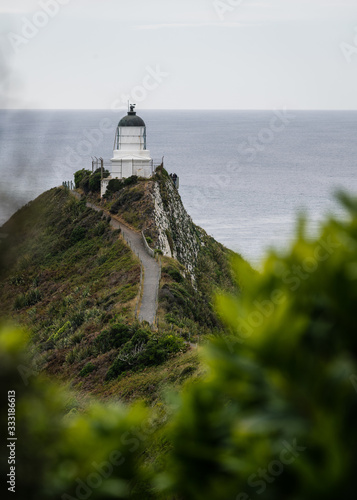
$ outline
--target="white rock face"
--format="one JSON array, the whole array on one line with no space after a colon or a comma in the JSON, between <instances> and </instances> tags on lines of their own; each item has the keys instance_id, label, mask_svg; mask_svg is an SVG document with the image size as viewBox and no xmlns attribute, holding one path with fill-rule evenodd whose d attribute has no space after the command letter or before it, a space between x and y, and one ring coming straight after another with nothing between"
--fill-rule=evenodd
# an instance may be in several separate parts
<instances>
[{"instance_id":1,"label":"white rock face","mask_svg":"<svg viewBox=\"0 0 357 500\"><path fill-rule=\"evenodd\" d=\"M153 191L154 203L155 210L154 211L154 220L159 234L158 237L158 248L162 251L164 256L172 257L177 259L176 253L171 251L167 233L170 227L166 212L165 211L160 192L159 186L157 182L155 182Z\"/></svg>"},{"instance_id":2,"label":"white rock face","mask_svg":"<svg viewBox=\"0 0 357 500\"><path fill-rule=\"evenodd\" d=\"M194 277L194 269L200 247L202 243L200 229L193 224L191 217L187 214L177 190L170 179L161 180L161 189L159 183L155 182L153 193L155 210L154 211L154 218L157 229L159 233L158 246L165 256L173 257L186 267L187 271Z\"/></svg>"}]
</instances>

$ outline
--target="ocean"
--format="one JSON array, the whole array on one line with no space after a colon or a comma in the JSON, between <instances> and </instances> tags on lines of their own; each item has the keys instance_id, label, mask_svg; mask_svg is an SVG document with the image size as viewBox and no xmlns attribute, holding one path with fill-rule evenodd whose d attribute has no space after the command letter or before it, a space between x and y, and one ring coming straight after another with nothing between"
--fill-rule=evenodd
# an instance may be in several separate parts
<instances>
[{"instance_id":1,"label":"ocean","mask_svg":"<svg viewBox=\"0 0 357 500\"><path fill-rule=\"evenodd\" d=\"M298 212L305 212L309 222L310 231L314 233L327 213L344 215L334 195L340 189L357 194L356 164L357 156L357 112L316 111L150 111L137 109L147 126L147 146L154 160L164 157L165 168L180 177L180 193L184 204L193 221L226 246L240 253L258 268L268 248L284 250L291 240ZM4 223L18 208L48 189L72 179L75 171L82 168L91 168L91 156L111 159L116 125L126 111L12 111L0 111L0 162L1 184L0 225Z\"/></svg>"}]
</instances>

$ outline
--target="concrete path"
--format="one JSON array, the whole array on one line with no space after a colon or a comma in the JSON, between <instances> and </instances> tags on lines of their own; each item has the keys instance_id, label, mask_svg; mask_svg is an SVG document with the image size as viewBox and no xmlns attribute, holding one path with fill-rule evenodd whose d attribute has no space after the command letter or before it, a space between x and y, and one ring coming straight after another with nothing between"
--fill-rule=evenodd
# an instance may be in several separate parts
<instances>
[{"instance_id":1,"label":"concrete path","mask_svg":"<svg viewBox=\"0 0 357 500\"><path fill-rule=\"evenodd\" d=\"M142 296L141 305L139 305L139 310L138 317L139 321L146 321L152 326L155 322L157 311L159 285L161 274L161 268L159 263L147 253L140 233L135 232L124 224L111 217L111 226L115 229L121 229L121 234L132 250L140 259L143 271L142 276ZM100 211L104 209L87 202L87 206L97 211ZM71 192L78 198L81 198L77 192ZM110 216L112 216L104 210L103 212Z\"/></svg>"}]
</instances>

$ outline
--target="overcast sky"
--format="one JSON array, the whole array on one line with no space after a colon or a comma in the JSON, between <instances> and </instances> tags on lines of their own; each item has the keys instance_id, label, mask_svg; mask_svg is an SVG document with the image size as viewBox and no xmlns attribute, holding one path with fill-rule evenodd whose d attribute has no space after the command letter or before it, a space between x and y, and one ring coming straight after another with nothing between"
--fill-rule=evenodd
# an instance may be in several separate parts
<instances>
[{"instance_id":1,"label":"overcast sky","mask_svg":"<svg viewBox=\"0 0 357 500\"><path fill-rule=\"evenodd\" d=\"M1 93L0 108L95 108L104 109L124 107L128 97L143 109L269 109L286 107L292 109L357 109L357 0L74 0L0 0L1 28ZM51 17L44 12L51 9Z\"/></svg>"}]
</instances>

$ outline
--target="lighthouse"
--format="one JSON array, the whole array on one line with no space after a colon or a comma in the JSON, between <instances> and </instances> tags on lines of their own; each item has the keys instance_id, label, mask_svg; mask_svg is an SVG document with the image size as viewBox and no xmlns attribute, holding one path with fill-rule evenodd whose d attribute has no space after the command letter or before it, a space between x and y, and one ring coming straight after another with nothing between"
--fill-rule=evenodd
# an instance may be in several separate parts
<instances>
[{"instance_id":1,"label":"lighthouse","mask_svg":"<svg viewBox=\"0 0 357 500\"><path fill-rule=\"evenodd\" d=\"M141 177L148 178L152 176L153 172L153 161L150 155L150 151L146 149L146 126L144 121L136 113L135 108L136 104L130 104L128 113L119 122L115 134L113 153L110 176L102 180L101 191L101 195L104 194L111 179L124 179L134 175Z\"/></svg>"}]
</instances>

